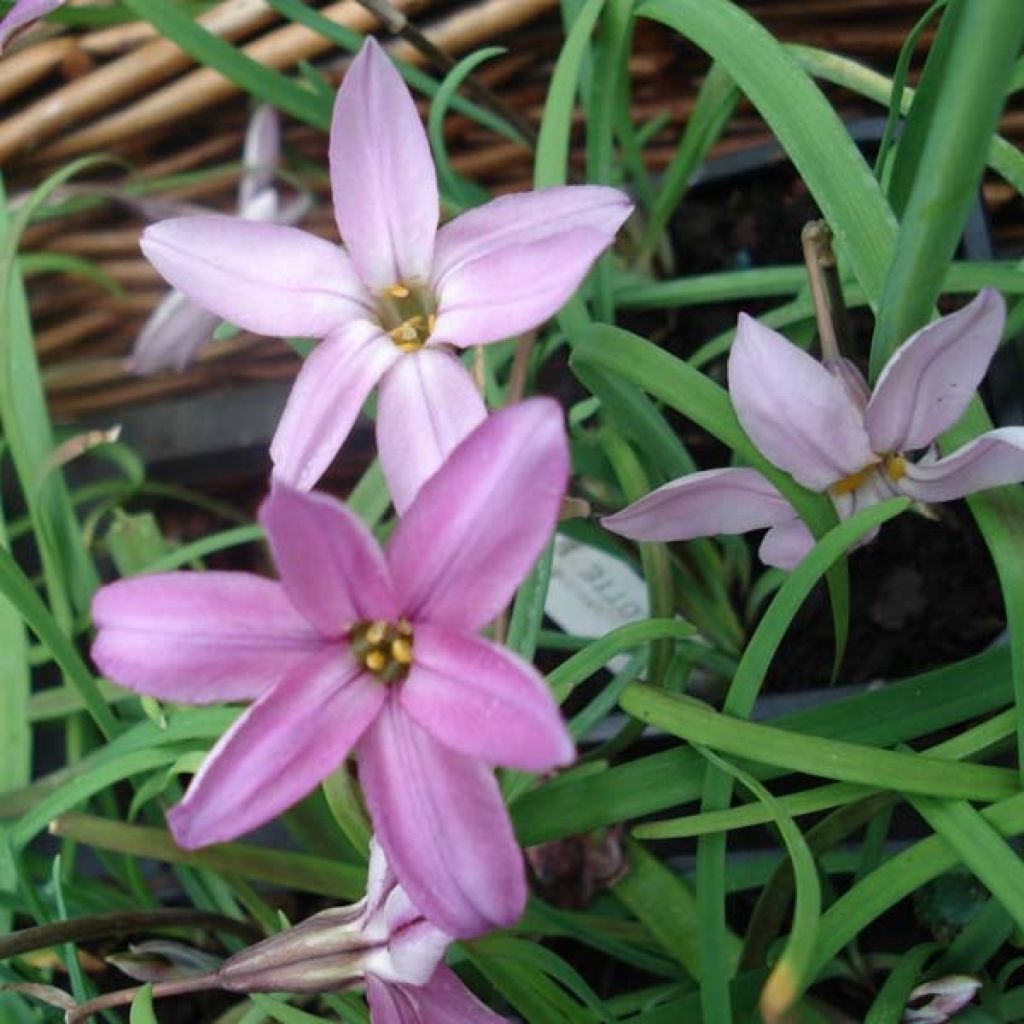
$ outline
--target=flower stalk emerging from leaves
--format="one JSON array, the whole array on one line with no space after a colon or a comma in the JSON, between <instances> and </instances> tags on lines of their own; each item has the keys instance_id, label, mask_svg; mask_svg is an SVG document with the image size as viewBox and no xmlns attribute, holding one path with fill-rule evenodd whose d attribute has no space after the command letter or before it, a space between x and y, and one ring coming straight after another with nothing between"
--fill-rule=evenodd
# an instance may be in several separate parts
<instances>
[{"instance_id":1,"label":"flower stalk emerging from leaves","mask_svg":"<svg viewBox=\"0 0 1024 1024\"><path fill-rule=\"evenodd\" d=\"M931 323L900 346L885 367L872 394L854 364L842 359L821 364L771 329L742 314L728 364L729 391L741 425L766 458L807 488L828 494L841 518L899 493L922 503L946 502L981 490L1024 480L1024 427L991 430L944 458L938 458L933 447L938 436L960 420L996 351L1005 319L1004 300L988 288L962 310ZM788 501L759 473L748 467L704 471L670 482L602 522L609 530L634 539L667 541L768 528L759 553L765 563L789 570L800 562L815 541ZM912 453L927 451L916 461Z\"/></svg>"},{"instance_id":2,"label":"flower stalk emerging from leaves","mask_svg":"<svg viewBox=\"0 0 1024 1024\"><path fill-rule=\"evenodd\" d=\"M429 918L451 935L466 937L511 924L522 914L526 892L522 860L491 765L541 772L572 761L574 747L544 682L532 667L475 634L504 608L552 534L568 475L568 447L560 408L549 399L533 399L490 416L456 449L402 517L383 553L363 523L334 499L277 484L260 512L282 582L236 572L186 572L138 577L103 587L92 605L99 632L92 655L107 676L140 692L184 703L256 700L216 746L169 819L177 843L189 849L232 838L267 821L303 797L356 750L362 786L379 839L404 889Z\"/></svg>"},{"instance_id":3,"label":"flower stalk emerging from leaves","mask_svg":"<svg viewBox=\"0 0 1024 1024\"><path fill-rule=\"evenodd\" d=\"M187 217L155 224L143 235L142 250L164 277L198 304L239 326L260 334L324 338L302 367L270 449L277 480L308 490L320 478L349 433L364 400L378 382L377 439L381 463L395 506L401 512L446 456L486 415L472 378L452 350L501 340L538 326L563 306L633 208L623 192L602 186L563 187L502 197L465 213L438 229L439 197L427 140L413 100L393 66L373 40L369 38L347 73L337 96L330 138L330 169L335 211L344 249L296 229L223 217Z\"/></svg>"},{"instance_id":4,"label":"flower stalk emerging from leaves","mask_svg":"<svg viewBox=\"0 0 1024 1024\"><path fill-rule=\"evenodd\" d=\"M436 1024L442 1020L460 1024L501 1024L505 1020L480 1003L442 961L452 938L423 917L398 883L377 841L372 842L366 897L355 905L329 909L231 956L216 969L153 984L153 995L160 997L216 989L239 993L286 992L309 994L341 991L365 985L373 1024ZM121 990L68 1009L67 1021L83 1021L102 1010L131 1001L138 990ZM153 981L152 968L137 972L129 960L125 972L141 980Z\"/></svg>"}]
</instances>

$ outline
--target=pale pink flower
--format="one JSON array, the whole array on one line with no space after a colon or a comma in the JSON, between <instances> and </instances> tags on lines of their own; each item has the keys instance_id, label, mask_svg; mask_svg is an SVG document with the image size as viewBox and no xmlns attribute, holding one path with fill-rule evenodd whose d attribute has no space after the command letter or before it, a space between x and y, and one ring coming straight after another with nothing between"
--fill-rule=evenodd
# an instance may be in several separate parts
<instances>
[{"instance_id":1,"label":"pale pink flower","mask_svg":"<svg viewBox=\"0 0 1024 1024\"><path fill-rule=\"evenodd\" d=\"M427 139L413 101L394 67L372 39L368 39L347 73L337 96L330 140L330 166L335 212L345 249L295 229L222 217L182 218L153 225L142 238L143 252L167 279L196 302L234 324L260 334L324 338L301 369L270 449L276 478L304 490L315 485L348 435L368 394L378 382L377 437L380 458L395 506L401 512L451 449L484 418L486 408L455 350L496 341L539 326L564 304L632 209L625 194L603 186L561 187L503 197L465 213L438 229L439 196Z\"/></svg>"},{"instance_id":2,"label":"pale pink flower","mask_svg":"<svg viewBox=\"0 0 1024 1024\"><path fill-rule=\"evenodd\" d=\"M961 1009L967 1006L983 986L978 979L965 975L950 975L921 984L912 991L902 1017L903 1024L944 1024L954 1019Z\"/></svg>"},{"instance_id":3,"label":"pale pink flower","mask_svg":"<svg viewBox=\"0 0 1024 1024\"><path fill-rule=\"evenodd\" d=\"M181 371L193 361L198 350L210 341L222 318L217 314L189 300L181 291L171 290L158 305L141 329L125 367L132 373L147 375L167 370ZM277 112L265 103L255 110L250 120L244 144L243 169L238 192L237 215L247 221L292 224L301 217L308 205L304 197L283 206L274 183L280 158L280 127Z\"/></svg>"},{"instance_id":4,"label":"pale pink flower","mask_svg":"<svg viewBox=\"0 0 1024 1024\"><path fill-rule=\"evenodd\" d=\"M8 42L18 34L64 4L65 0L17 0L0 21L0 53L2 53Z\"/></svg>"},{"instance_id":5,"label":"pale pink flower","mask_svg":"<svg viewBox=\"0 0 1024 1024\"><path fill-rule=\"evenodd\" d=\"M338 501L277 484L260 512L282 582L241 573L189 572L137 577L101 588L92 607L99 632L92 655L102 670L119 683L159 698L188 703L251 699L256 701L216 746L169 819L178 844L191 848L232 838L270 819L307 794L355 749L361 782L378 836L405 890L430 919L450 934L463 937L515 922L526 901L523 863L491 766L497 764L537 773L571 762L574 748L553 700L537 672L504 649L475 635L505 607L552 533L568 477L568 449L560 408L549 399L534 399L491 416L464 441L426 484L395 529L384 554L363 524Z\"/></svg>"},{"instance_id":6,"label":"pale pink flower","mask_svg":"<svg viewBox=\"0 0 1024 1024\"><path fill-rule=\"evenodd\" d=\"M987 288L962 310L931 323L901 345L884 368L872 394L854 364L844 360L824 365L748 315L741 315L728 366L730 395L741 425L764 456L804 486L829 495L841 519L891 496L905 495L924 504L948 501L985 489L1024 480L1024 427L991 430L944 458L937 457L933 442L962 417L997 348L1005 319L1005 306L999 294ZM764 563L790 569L800 562L814 544L810 531L775 487L754 469L738 468L700 472L672 481L602 522L609 530L634 539L667 541L768 528L759 552ZM926 450L916 462L911 455Z\"/></svg>"}]
</instances>

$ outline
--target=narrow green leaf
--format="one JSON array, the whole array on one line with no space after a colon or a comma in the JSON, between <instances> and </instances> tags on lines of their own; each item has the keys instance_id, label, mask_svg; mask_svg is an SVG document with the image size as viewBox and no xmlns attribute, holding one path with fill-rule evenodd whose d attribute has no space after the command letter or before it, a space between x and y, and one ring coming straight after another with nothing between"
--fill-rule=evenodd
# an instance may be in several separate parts
<instances>
[{"instance_id":1,"label":"narrow green leaf","mask_svg":"<svg viewBox=\"0 0 1024 1024\"><path fill-rule=\"evenodd\" d=\"M695 897L688 885L637 842L631 840L626 848L628 869L612 889L613 893L650 931L665 950L696 980L700 975L700 951L702 936ZM738 962L741 943L736 936L730 934L727 946L731 970Z\"/></svg>"},{"instance_id":2,"label":"narrow green leaf","mask_svg":"<svg viewBox=\"0 0 1024 1024\"><path fill-rule=\"evenodd\" d=\"M767 1022L782 1021L813 980L809 972L821 914L821 892L815 859L803 835L781 804L762 784L733 764L709 751L701 752L721 771L733 777L766 808L780 833L790 859L795 882L796 898L790 934L762 992L761 1013Z\"/></svg>"},{"instance_id":3,"label":"narrow green leaf","mask_svg":"<svg viewBox=\"0 0 1024 1024\"><path fill-rule=\"evenodd\" d=\"M560 52L550 83L541 123L536 152L534 170L535 188L541 188L567 184L568 178L572 115L580 73L595 25L606 0L586 0L572 26Z\"/></svg>"},{"instance_id":4,"label":"narrow green leaf","mask_svg":"<svg viewBox=\"0 0 1024 1024\"><path fill-rule=\"evenodd\" d=\"M159 1024L153 1005L152 986L147 983L139 992L133 1001L130 1009L129 1024Z\"/></svg>"},{"instance_id":5,"label":"narrow green leaf","mask_svg":"<svg viewBox=\"0 0 1024 1024\"><path fill-rule=\"evenodd\" d=\"M877 181L836 113L812 81L773 36L744 11L727 0L645 0L637 13L662 22L702 47L730 75L763 116L796 167L834 233L836 243L873 306L877 305L889 269L896 225Z\"/></svg>"},{"instance_id":6,"label":"narrow green leaf","mask_svg":"<svg viewBox=\"0 0 1024 1024\"><path fill-rule=\"evenodd\" d=\"M9 553L0 546L0 592L20 614L28 626L49 649L68 680L78 691L87 709L101 731L108 739L119 731L119 725L103 698L94 678L72 642L62 631L22 571Z\"/></svg>"},{"instance_id":7,"label":"narrow green leaf","mask_svg":"<svg viewBox=\"0 0 1024 1024\"><path fill-rule=\"evenodd\" d=\"M71 812L56 819L55 833L98 849L119 852L135 857L151 858L169 863L183 864L225 874L239 874L245 877L307 892L312 892L347 900L359 899L365 888L365 870L333 859L267 849L244 843L222 843L196 850L181 850L166 830L149 826L131 825L114 820Z\"/></svg>"},{"instance_id":8,"label":"narrow green leaf","mask_svg":"<svg viewBox=\"0 0 1024 1024\"><path fill-rule=\"evenodd\" d=\"M814 973L820 972L839 951L868 925L892 906L934 878L956 866L960 861L958 853L941 836L932 836L891 857L877 869L838 898L822 916L819 943L815 952ZM980 815L1004 838L1024 833L1024 794L1018 794L982 810Z\"/></svg>"},{"instance_id":9,"label":"narrow green leaf","mask_svg":"<svg viewBox=\"0 0 1024 1024\"><path fill-rule=\"evenodd\" d=\"M944 801L918 796L908 796L908 800L931 827L952 848L962 861L989 890L1014 919L1019 929L1024 928L1024 867L1017 853L1004 841L996 830L966 801Z\"/></svg>"},{"instance_id":10,"label":"narrow green leaf","mask_svg":"<svg viewBox=\"0 0 1024 1024\"><path fill-rule=\"evenodd\" d=\"M897 346L930 319L947 267L960 240L967 214L975 199L990 142L998 122L1011 72L1024 38L1024 6L1016 0L992 0L985 4L951 0L924 72L902 136L893 175L895 208L903 210L898 238L887 275L876 322L871 359L872 378L876 376Z\"/></svg>"},{"instance_id":11,"label":"narrow green leaf","mask_svg":"<svg viewBox=\"0 0 1024 1024\"><path fill-rule=\"evenodd\" d=\"M638 247L637 262L643 265L649 260L662 237L671 217L699 167L731 118L741 95L735 82L719 63L715 62L702 82L681 139L664 173Z\"/></svg>"},{"instance_id":12,"label":"narrow green leaf","mask_svg":"<svg viewBox=\"0 0 1024 1024\"><path fill-rule=\"evenodd\" d=\"M782 767L790 771L904 793L993 801L1001 799L1018 790L1014 771L982 765L960 764L915 754L905 754L837 740L828 740L735 719L707 708L700 702L636 683L625 691L620 703L627 712L682 739L746 759Z\"/></svg>"},{"instance_id":13,"label":"narrow green leaf","mask_svg":"<svg viewBox=\"0 0 1024 1024\"><path fill-rule=\"evenodd\" d=\"M937 948L936 943L925 943L913 947L903 954L890 972L874 1000L864 1020L864 1024L899 1024L911 992L918 983L924 966Z\"/></svg>"}]
</instances>

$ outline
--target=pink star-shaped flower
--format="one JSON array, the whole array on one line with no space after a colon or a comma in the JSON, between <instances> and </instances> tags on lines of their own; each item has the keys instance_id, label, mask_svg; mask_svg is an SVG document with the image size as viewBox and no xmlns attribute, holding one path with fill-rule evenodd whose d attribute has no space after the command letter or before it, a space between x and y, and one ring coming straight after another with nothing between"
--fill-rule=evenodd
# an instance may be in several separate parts
<instances>
[{"instance_id":1,"label":"pink star-shaped flower","mask_svg":"<svg viewBox=\"0 0 1024 1024\"><path fill-rule=\"evenodd\" d=\"M841 518L900 493L923 503L947 502L984 489L1024 480L1024 427L1009 427L989 431L943 459L932 448L938 436L958 422L979 385L998 346L1006 316L1000 294L987 288L962 310L931 323L901 345L884 368L872 394L855 365L844 359L822 364L777 333L742 314L728 364L729 392L741 425L764 456L804 486L828 494ZM676 540L768 528L758 554L765 563L791 570L815 544L812 535L786 499L761 474L747 467L699 472L670 482L602 522L609 530L634 539ZM911 455L925 449L922 459Z\"/></svg>"},{"instance_id":2,"label":"pink star-shaped flower","mask_svg":"<svg viewBox=\"0 0 1024 1024\"><path fill-rule=\"evenodd\" d=\"M330 140L330 167L335 213L345 249L293 228L223 217L187 217L158 223L146 231L141 245L146 256L169 282L200 305L241 327L261 334L323 338L300 371L270 450L276 479L307 490L319 479L346 438L366 398L378 381L377 438L382 467L396 508L401 512L446 456L485 416L484 404L455 350L502 340L540 325L564 304L633 208L623 192L603 186L560 187L502 197L465 213L439 228L439 197L428 142L411 95L376 42L369 38L352 64L338 92Z\"/></svg>"},{"instance_id":3,"label":"pink star-shaped flower","mask_svg":"<svg viewBox=\"0 0 1024 1024\"><path fill-rule=\"evenodd\" d=\"M522 912L526 893L522 860L491 765L539 773L573 760L573 744L542 678L530 665L476 634L505 607L552 533L568 477L568 446L559 406L539 397L492 415L462 442L420 492L395 529L384 553L362 523L338 501L278 483L260 511L281 580L280 584L242 572L188 572L136 577L101 588L92 604L98 635L91 653L105 675L140 692L176 702L256 701L216 746L168 821L178 844L190 848L233 838L267 821L306 795L355 750L361 782L380 842L401 883L417 907L447 933L461 938L513 923Z\"/></svg>"}]
</instances>

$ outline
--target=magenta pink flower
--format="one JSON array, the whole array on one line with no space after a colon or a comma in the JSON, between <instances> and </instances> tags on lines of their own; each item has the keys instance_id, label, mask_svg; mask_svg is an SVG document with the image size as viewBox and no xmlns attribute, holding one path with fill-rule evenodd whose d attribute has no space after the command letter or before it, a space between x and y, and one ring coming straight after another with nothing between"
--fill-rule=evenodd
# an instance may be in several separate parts
<instances>
[{"instance_id":1,"label":"magenta pink flower","mask_svg":"<svg viewBox=\"0 0 1024 1024\"><path fill-rule=\"evenodd\" d=\"M67 0L17 0L0 21L0 53L2 53L8 42L18 34L62 5Z\"/></svg>"},{"instance_id":2,"label":"magenta pink flower","mask_svg":"<svg viewBox=\"0 0 1024 1024\"><path fill-rule=\"evenodd\" d=\"M574 748L543 680L529 665L475 634L504 608L553 531L568 475L568 451L560 408L548 399L534 399L491 416L455 449L440 471L424 485L382 552L368 531L343 505L323 495L303 493L278 482L260 513L282 582L239 573L189 572L139 577L103 587L92 605L99 632L92 655L102 670L121 684L163 699L189 703L249 699L256 701L217 745L168 820L179 844L190 848L232 838L270 819L306 794L356 750L361 782L379 839L412 901L449 934L464 937L514 922L526 900L523 864L491 766L498 764L536 773L571 762Z\"/></svg>"},{"instance_id":3,"label":"magenta pink flower","mask_svg":"<svg viewBox=\"0 0 1024 1024\"><path fill-rule=\"evenodd\" d=\"M195 301L236 325L261 334L325 338L302 367L270 450L277 479L303 490L314 486L344 441L367 395L379 381L377 435L380 458L396 508L401 512L454 446L485 417L485 409L471 378L453 350L493 342L538 326L563 305L629 213L632 205L619 190L597 186L562 187L503 197L464 214L438 229L439 199L428 143L413 100L391 63L372 39L368 39L346 75L338 94L330 138L330 167L336 216L345 250L295 229L222 217L183 218L159 223L145 232L142 251L169 281Z\"/></svg>"},{"instance_id":4,"label":"magenta pink flower","mask_svg":"<svg viewBox=\"0 0 1024 1024\"><path fill-rule=\"evenodd\" d=\"M766 458L806 487L829 494L840 518L899 493L926 504L948 501L988 488L1024 480L1024 427L991 430L945 458L938 458L932 444L960 419L985 373L999 342L1006 314L1003 299L988 288L962 310L931 323L906 341L891 357L871 394L857 367L845 360L823 365L771 329L742 314L728 364L730 394L741 425ZM601 522L615 533L642 540L675 540L768 528L759 553L764 563L790 569L813 547L813 537L793 508L768 480L750 468L703 471L671 482ZM916 462L910 454L927 449Z\"/></svg>"}]
</instances>

